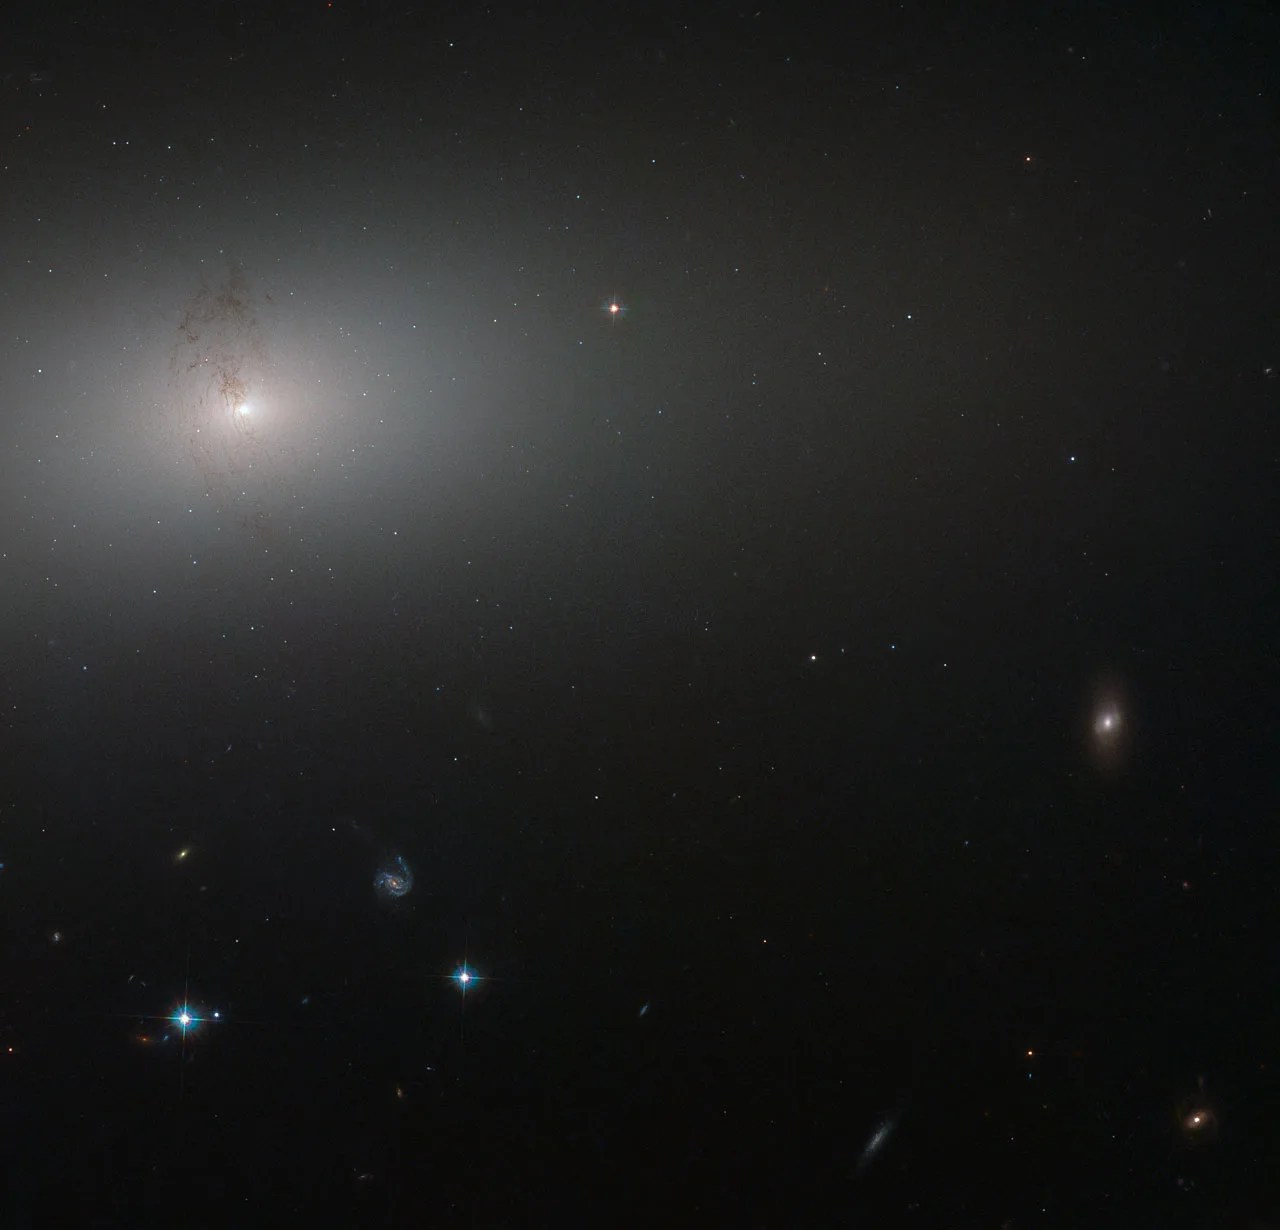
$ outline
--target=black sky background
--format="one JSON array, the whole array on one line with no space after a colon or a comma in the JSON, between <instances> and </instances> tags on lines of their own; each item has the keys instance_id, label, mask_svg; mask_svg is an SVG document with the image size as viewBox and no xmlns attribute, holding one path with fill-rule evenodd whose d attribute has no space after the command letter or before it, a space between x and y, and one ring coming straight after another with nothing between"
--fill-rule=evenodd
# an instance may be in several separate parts
<instances>
[{"instance_id":1,"label":"black sky background","mask_svg":"<svg viewBox=\"0 0 1280 1230\"><path fill-rule=\"evenodd\" d=\"M109 13L94 7L26 11L4 46L0 407L0 935L4 1226L291 1225L319 1216L351 1225L1122 1225L1270 1226L1280 1220L1280 951L1276 889L1277 19L1269 6L876 6L825 16L755 8L524 10L295 3ZM380 902L372 876L398 854L415 874L408 897ZM185 999L224 1014L182 1039L167 1018ZM450 976L464 960L479 976L463 998ZM1118 738L1094 729L1108 706L1121 714Z\"/></svg>"}]
</instances>

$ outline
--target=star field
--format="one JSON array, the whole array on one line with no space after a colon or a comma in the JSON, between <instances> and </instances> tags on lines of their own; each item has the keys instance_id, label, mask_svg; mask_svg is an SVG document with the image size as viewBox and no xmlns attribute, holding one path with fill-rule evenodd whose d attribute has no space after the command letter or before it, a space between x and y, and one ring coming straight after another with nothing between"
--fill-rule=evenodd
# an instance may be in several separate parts
<instances>
[{"instance_id":1,"label":"star field","mask_svg":"<svg viewBox=\"0 0 1280 1230\"><path fill-rule=\"evenodd\" d=\"M0 299L1 923L7 946L0 1051L13 1181L0 1199L0 1225L146 1224L199 1201L211 1224L291 1224L321 1212L346 1224L1263 1225L1278 1221L1274 981L1275 407L1276 19L1258 6L1023 12L935 5L836 10L427 10L293 1L182 12L31 11L12 18L0 92L0 199L8 257Z\"/></svg>"}]
</instances>

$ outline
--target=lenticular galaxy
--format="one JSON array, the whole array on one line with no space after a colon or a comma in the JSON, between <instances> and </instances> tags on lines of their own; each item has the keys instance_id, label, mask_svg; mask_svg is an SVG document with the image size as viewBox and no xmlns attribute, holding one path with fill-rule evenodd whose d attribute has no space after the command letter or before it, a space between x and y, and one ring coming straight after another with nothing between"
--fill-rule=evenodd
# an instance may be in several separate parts
<instances>
[{"instance_id":1,"label":"lenticular galaxy","mask_svg":"<svg viewBox=\"0 0 1280 1230\"><path fill-rule=\"evenodd\" d=\"M167 362L153 366L142 387L144 459L154 485L190 501L208 501L223 511L254 496L250 489L270 479L270 415L263 412L269 404L270 366L265 332L256 307L249 277L237 265L229 264L214 282L197 280L185 303L175 304L168 328L158 323L149 343L155 352L167 354Z\"/></svg>"}]
</instances>

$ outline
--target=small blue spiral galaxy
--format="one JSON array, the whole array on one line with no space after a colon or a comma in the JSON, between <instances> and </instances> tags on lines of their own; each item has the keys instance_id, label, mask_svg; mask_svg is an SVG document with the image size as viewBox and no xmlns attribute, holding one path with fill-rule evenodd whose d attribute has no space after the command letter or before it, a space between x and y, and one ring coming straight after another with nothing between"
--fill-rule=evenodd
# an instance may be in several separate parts
<instances>
[{"instance_id":1,"label":"small blue spiral galaxy","mask_svg":"<svg viewBox=\"0 0 1280 1230\"><path fill-rule=\"evenodd\" d=\"M393 900L403 898L412 890L414 879L412 872L402 856L397 855L386 865L380 868L376 874L373 882L375 890L381 898Z\"/></svg>"}]
</instances>

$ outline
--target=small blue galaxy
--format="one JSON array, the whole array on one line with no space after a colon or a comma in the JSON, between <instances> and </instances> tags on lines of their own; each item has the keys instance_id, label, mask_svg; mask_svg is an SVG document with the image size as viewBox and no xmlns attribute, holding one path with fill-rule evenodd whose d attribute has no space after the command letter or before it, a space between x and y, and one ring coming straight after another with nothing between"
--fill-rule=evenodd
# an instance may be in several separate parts
<instances>
[{"instance_id":1,"label":"small blue galaxy","mask_svg":"<svg viewBox=\"0 0 1280 1230\"><path fill-rule=\"evenodd\" d=\"M412 871L402 856L397 855L387 864L378 870L373 881L374 887L379 897L385 900L400 900L411 892L414 882Z\"/></svg>"}]
</instances>

